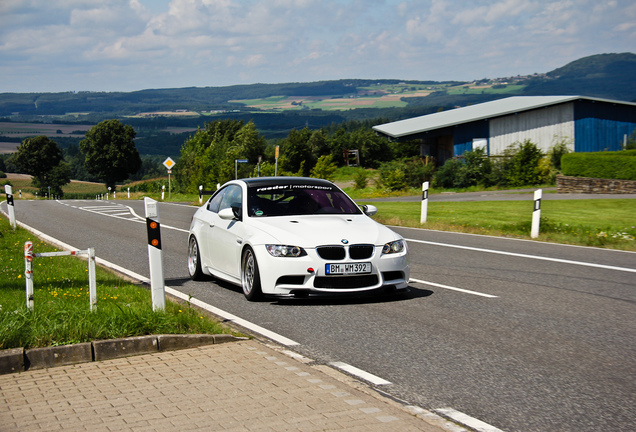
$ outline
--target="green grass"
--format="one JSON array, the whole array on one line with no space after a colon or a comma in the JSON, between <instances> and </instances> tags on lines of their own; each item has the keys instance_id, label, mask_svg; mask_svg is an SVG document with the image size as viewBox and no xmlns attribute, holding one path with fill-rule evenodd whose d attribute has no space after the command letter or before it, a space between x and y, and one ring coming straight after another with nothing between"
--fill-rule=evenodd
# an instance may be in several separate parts
<instances>
[{"instance_id":1,"label":"green grass","mask_svg":"<svg viewBox=\"0 0 636 432\"><path fill-rule=\"evenodd\" d=\"M378 214L373 218L382 223L392 225L418 227L437 230L454 231L488 235L522 238L530 238L533 205L533 201L490 201L486 202L432 202L428 204L427 223L420 224L421 202L372 202L378 209ZM540 235L538 240L550 242L636 251L636 218L636 200L626 199L604 199L600 200L566 200L542 201Z\"/></svg>"},{"instance_id":2,"label":"green grass","mask_svg":"<svg viewBox=\"0 0 636 432\"><path fill-rule=\"evenodd\" d=\"M24 243L28 240L33 241L35 253L54 251L53 247L36 238L24 229L12 230L6 218L0 216L0 320L0 349L20 347L28 348L80 343L95 340L154 334L211 334L236 333L186 302L178 303L167 300L165 312L153 312L151 294L146 286L129 283L107 271L98 267L96 272L97 288L97 306L95 311L90 312L87 262L77 257L48 257L34 258L33 265L34 291L34 307L32 311L27 308L24 269Z\"/></svg>"}]
</instances>

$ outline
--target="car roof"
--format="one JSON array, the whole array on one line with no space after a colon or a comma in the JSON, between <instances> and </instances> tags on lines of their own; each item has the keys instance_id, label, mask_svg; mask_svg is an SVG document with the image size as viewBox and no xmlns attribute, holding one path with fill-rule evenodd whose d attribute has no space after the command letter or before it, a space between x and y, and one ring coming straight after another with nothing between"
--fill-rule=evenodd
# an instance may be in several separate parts
<instances>
[{"instance_id":1,"label":"car roof","mask_svg":"<svg viewBox=\"0 0 636 432\"><path fill-rule=\"evenodd\" d=\"M245 182L248 187L262 187L286 184L303 184L319 186L327 186L334 187L335 185L331 182L327 180L314 178L302 177L297 177L279 176L277 177L267 177L249 178L241 179L241 181Z\"/></svg>"}]
</instances>

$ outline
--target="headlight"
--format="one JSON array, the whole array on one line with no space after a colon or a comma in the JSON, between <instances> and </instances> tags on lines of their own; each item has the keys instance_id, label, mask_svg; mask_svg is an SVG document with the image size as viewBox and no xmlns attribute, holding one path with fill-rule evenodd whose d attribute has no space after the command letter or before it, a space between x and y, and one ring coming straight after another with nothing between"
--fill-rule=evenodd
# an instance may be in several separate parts
<instances>
[{"instance_id":1,"label":"headlight","mask_svg":"<svg viewBox=\"0 0 636 432\"><path fill-rule=\"evenodd\" d=\"M275 245L267 244L266 247L267 251L274 257L298 257L306 255L306 252L302 248L297 246L279 245Z\"/></svg>"},{"instance_id":2,"label":"headlight","mask_svg":"<svg viewBox=\"0 0 636 432\"><path fill-rule=\"evenodd\" d=\"M382 253L385 254L399 253L404 251L406 248L406 242L403 240L398 240L391 242L387 243L383 246Z\"/></svg>"}]
</instances>

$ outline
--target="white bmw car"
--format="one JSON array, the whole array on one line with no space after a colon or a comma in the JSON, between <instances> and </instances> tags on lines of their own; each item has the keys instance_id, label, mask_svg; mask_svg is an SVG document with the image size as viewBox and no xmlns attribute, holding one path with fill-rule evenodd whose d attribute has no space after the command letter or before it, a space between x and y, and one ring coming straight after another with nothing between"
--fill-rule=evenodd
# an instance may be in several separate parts
<instances>
[{"instance_id":1,"label":"white bmw car","mask_svg":"<svg viewBox=\"0 0 636 432\"><path fill-rule=\"evenodd\" d=\"M399 290L407 288L410 273L407 243L401 236L370 218L377 210L374 206L363 206L364 211L333 183L322 179L291 177L268 177L237 180L226 183L194 214L189 231L188 252L188 270L192 279L198 280L207 275L241 286L245 297L252 302L264 296L300 297L324 293L357 293L385 288Z\"/></svg>"}]
</instances>

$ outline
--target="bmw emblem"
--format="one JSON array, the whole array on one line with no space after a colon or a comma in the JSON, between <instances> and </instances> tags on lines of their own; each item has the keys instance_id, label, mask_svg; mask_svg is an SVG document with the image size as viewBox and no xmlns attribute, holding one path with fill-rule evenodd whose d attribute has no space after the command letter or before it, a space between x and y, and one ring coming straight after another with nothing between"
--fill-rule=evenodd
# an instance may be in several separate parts
<instances>
[{"instance_id":1,"label":"bmw emblem","mask_svg":"<svg viewBox=\"0 0 636 432\"><path fill-rule=\"evenodd\" d=\"M346 239L342 239L341 241L343 244L347 244L350 242Z\"/></svg>"}]
</instances>

